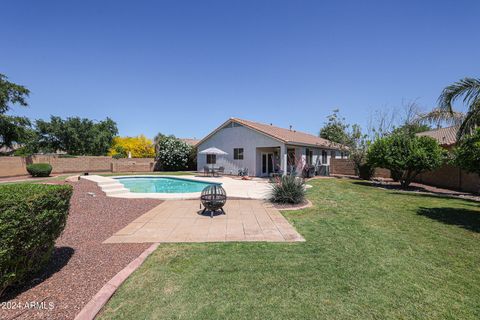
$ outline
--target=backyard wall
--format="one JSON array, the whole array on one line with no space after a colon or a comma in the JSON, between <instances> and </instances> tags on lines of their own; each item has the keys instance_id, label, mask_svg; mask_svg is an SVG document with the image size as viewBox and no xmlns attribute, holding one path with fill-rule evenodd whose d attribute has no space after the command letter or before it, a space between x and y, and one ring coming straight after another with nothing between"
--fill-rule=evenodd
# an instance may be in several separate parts
<instances>
[{"instance_id":1,"label":"backyard wall","mask_svg":"<svg viewBox=\"0 0 480 320\"><path fill-rule=\"evenodd\" d=\"M330 174L356 176L354 162L350 159L333 159L332 157L330 164ZM374 177L379 178L390 178L390 170L382 168L376 168L375 170Z\"/></svg>"},{"instance_id":2,"label":"backyard wall","mask_svg":"<svg viewBox=\"0 0 480 320\"><path fill-rule=\"evenodd\" d=\"M21 157L0 157L0 177L7 177L23 175L27 175L26 166L32 163L47 163L51 164L53 168L52 173L68 173L91 172L146 172L153 171L155 160L152 158L113 159L112 157L100 156L83 156L67 158L54 155L35 155L27 158Z\"/></svg>"},{"instance_id":3,"label":"backyard wall","mask_svg":"<svg viewBox=\"0 0 480 320\"><path fill-rule=\"evenodd\" d=\"M457 167L449 165L444 165L438 169L430 172L423 173L417 176L415 181L429 185L451 189L459 190L469 192L480 192L480 176L477 174L469 173Z\"/></svg>"},{"instance_id":4,"label":"backyard wall","mask_svg":"<svg viewBox=\"0 0 480 320\"><path fill-rule=\"evenodd\" d=\"M449 165L445 165L433 171L420 174L416 177L415 182L423 183L423 184L461 191L480 193L480 175L469 173L454 166ZM331 161L330 174L355 176L355 173L353 161L349 159L332 159ZM375 171L374 177L381 178L391 178L389 169L376 168Z\"/></svg>"},{"instance_id":5,"label":"backyard wall","mask_svg":"<svg viewBox=\"0 0 480 320\"><path fill-rule=\"evenodd\" d=\"M331 158L330 163L330 174L345 175L354 176L356 175L353 161L349 159L337 159Z\"/></svg>"}]
</instances>

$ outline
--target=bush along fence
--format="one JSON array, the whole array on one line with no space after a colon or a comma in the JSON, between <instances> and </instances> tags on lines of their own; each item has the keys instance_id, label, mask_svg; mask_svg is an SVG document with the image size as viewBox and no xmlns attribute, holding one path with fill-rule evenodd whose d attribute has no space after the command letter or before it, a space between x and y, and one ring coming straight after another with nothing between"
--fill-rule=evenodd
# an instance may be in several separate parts
<instances>
[{"instance_id":1,"label":"bush along fence","mask_svg":"<svg viewBox=\"0 0 480 320\"><path fill-rule=\"evenodd\" d=\"M28 157L0 157L0 177L9 177L29 174L27 167L30 165L43 163L48 164L52 167L51 173L58 174L62 173L103 172L149 172L154 170L155 162L155 158L129 158L115 159L109 156L88 156L68 157L56 155L36 155Z\"/></svg>"},{"instance_id":2,"label":"bush along fence","mask_svg":"<svg viewBox=\"0 0 480 320\"><path fill-rule=\"evenodd\" d=\"M53 252L55 241L62 232L65 226L69 210L72 187L67 185L18 184L14 185L0 185L0 299L6 288L23 283L36 275L48 262Z\"/></svg>"},{"instance_id":3,"label":"bush along fence","mask_svg":"<svg viewBox=\"0 0 480 320\"><path fill-rule=\"evenodd\" d=\"M416 182L437 187L469 192L479 193L480 189L480 176L477 174L467 172L455 166L446 164L435 170L419 174L414 180ZM336 175L340 175L355 176L355 171L353 161L349 159L332 159L331 164L330 173ZM375 170L374 177L379 178L391 178L390 170L387 169L377 168Z\"/></svg>"}]
</instances>

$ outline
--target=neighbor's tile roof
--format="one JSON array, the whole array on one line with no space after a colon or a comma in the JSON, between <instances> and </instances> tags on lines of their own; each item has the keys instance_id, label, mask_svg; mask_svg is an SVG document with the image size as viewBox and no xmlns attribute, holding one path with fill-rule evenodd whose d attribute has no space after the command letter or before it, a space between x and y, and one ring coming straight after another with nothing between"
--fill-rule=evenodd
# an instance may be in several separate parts
<instances>
[{"instance_id":1,"label":"neighbor's tile roof","mask_svg":"<svg viewBox=\"0 0 480 320\"><path fill-rule=\"evenodd\" d=\"M436 139L439 144L443 146L447 146L454 145L456 142L456 135L458 130L458 126L453 126L451 127L441 128L433 130L417 133L418 136L428 136L433 138Z\"/></svg>"},{"instance_id":2,"label":"neighbor's tile roof","mask_svg":"<svg viewBox=\"0 0 480 320\"><path fill-rule=\"evenodd\" d=\"M260 132L289 144L309 145L316 146L320 146L330 148L340 148L343 146L326 139L321 138L317 136L299 131L282 128L271 125L256 122L237 118L231 118L230 120L251 128Z\"/></svg>"},{"instance_id":3,"label":"neighbor's tile roof","mask_svg":"<svg viewBox=\"0 0 480 320\"><path fill-rule=\"evenodd\" d=\"M180 138L180 140L191 146L194 146L199 142L201 141L198 139L184 138Z\"/></svg>"}]
</instances>

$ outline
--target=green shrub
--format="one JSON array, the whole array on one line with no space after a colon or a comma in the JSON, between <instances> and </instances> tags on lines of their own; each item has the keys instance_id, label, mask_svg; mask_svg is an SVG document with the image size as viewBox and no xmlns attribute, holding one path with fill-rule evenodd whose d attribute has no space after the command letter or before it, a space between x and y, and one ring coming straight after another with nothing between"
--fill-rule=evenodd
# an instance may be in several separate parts
<instances>
[{"instance_id":1,"label":"green shrub","mask_svg":"<svg viewBox=\"0 0 480 320\"><path fill-rule=\"evenodd\" d=\"M398 182L399 182L402 177L402 171L394 170L390 170L391 174L391 177L393 181Z\"/></svg>"},{"instance_id":2,"label":"green shrub","mask_svg":"<svg viewBox=\"0 0 480 320\"><path fill-rule=\"evenodd\" d=\"M272 193L270 201L276 203L286 203L295 204L302 203L305 199L306 192L305 189L305 184L302 178L291 175L286 175L288 176L277 177L272 180Z\"/></svg>"},{"instance_id":3,"label":"green shrub","mask_svg":"<svg viewBox=\"0 0 480 320\"><path fill-rule=\"evenodd\" d=\"M63 185L20 184L0 186L0 296L7 286L19 284L27 280L37 272L41 270L49 260L53 251L55 241L64 229L69 210L69 201L72 194L71 186Z\"/></svg>"},{"instance_id":4,"label":"green shrub","mask_svg":"<svg viewBox=\"0 0 480 320\"><path fill-rule=\"evenodd\" d=\"M358 166L358 175L361 179L365 180L369 180L373 177L375 172L375 168L367 163L365 163Z\"/></svg>"},{"instance_id":5,"label":"green shrub","mask_svg":"<svg viewBox=\"0 0 480 320\"><path fill-rule=\"evenodd\" d=\"M27 166L27 171L34 177L48 177L50 174L52 170L52 166L50 164L46 163L37 163L35 164L31 164Z\"/></svg>"},{"instance_id":6,"label":"green shrub","mask_svg":"<svg viewBox=\"0 0 480 320\"><path fill-rule=\"evenodd\" d=\"M466 135L458 144L454 151L454 163L463 169L467 170L468 172L480 174L480 128L478 128L470 135Z\"/></svg>"},{"instance_id":7,"label":"green shrub","mask_svg":"<svg viewBox=\"0 0 480 320\"><path fill-rule=\"evenodd\" d=\"M192 152L192 147L187 144L183 141L172 136L163 136L156 144L156 159L157 161L156 170L173 171L184 170L188 169L189 162Z\"/></svg>"},{"instance_id":8,"label":"green shrub","mask_svg":"<svg viewBox=\"0 0 480 320\"><path fill-rule=\"evenodd\" d=\"M445 159L445 152L435 139L425 136L412 136L403 132L399 132L376 140L369 148L367 155L367 161L371 166L389 169L393 174L394 179L398 178L402 188L407 188L417 175L426 171L431 171L442 165ZM398 172L399 176L396 176Z\"/></svg>"},{"instance_id":9,"label":"green shrub","mask_svg":"<svg viewBox=\"0 0 480 320\"><path fill-rule=\"evenodd\" d=\"M113 155L112 158L115 159L120 159L128 157L122 153L117 153Z\"/></svg>"}]
</instances>

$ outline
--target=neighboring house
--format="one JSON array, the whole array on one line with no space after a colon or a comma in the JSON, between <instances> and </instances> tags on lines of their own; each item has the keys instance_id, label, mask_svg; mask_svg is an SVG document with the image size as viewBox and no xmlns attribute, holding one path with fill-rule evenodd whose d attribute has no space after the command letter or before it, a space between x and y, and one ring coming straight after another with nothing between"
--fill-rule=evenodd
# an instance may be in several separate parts
<instances>
[{"instance_id":1,"label":"neighboring house","mask_svg":"<svg viewBox=\"0 0 480 320\"><path fill-rule=\"evenodd\" d=\"M198 143L196 148L199 152L211 147L215 147L229 153L225 156L197 154L197 167L200 172L205 166L224 167L225 173L236 175L240 169L248 169L248 174L252 176L269 176L274 173L300 172L306 164L313 166L318 174L328 174L328 169L331 157L338 158L346 157L346 148L323 138L291 129L280 128L275 126L236 118L230 118Z\"/></svg>"},{"instance_id":2,"label":"neighboring house","mask_svg":"<svg viewBox=\"0 0 480 320\"><path fill-rule=\"evenodd\" d=\"M18 149L22 147L22 145L15 143L14 142L11 148L6 146L4 146L0 147L0 155L11 155Z\"/></svg>"},{"instance_id":3,"label":"neighboring house","mask_svg":"<svg viewBox=\"0 0 480 320\"><path fill-rule=\"evenodd\" d=\"M417 133L417 136L428 136L433 138L436 139L439 144L443 147L449 150L456 144L456 137L459 127L457 126L450 126L452 127L440 128L436 129Z\"/></svg>"},{"instance_id":4,"label":"neighboring house","mask_svg":"<svg viewBox=\"0 0 480 320\"><path fill-rule=\"evenodd\" d=\"M191 146L194 147L197 145L200 140L198 139L192 138L194 139L190 138L179 138L179 140L180 140L186 143L186 144Z\"/></svg>"}]
</instances>

